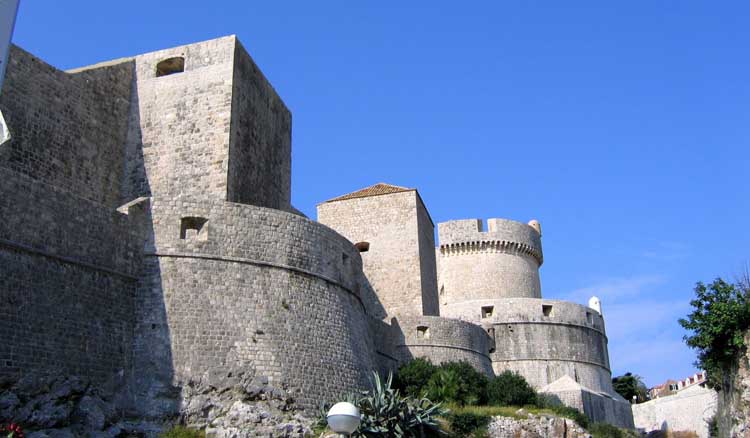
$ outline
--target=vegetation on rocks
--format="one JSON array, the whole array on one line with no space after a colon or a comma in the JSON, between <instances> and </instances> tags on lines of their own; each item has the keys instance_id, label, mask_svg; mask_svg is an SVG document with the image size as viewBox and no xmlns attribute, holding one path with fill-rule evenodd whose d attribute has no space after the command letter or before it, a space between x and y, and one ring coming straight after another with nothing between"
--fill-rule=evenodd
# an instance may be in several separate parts
<instances>
[{"instance_id":1,"label":"vegetation on rocks","mask_svg":"<svg viewBox=\"0 0 750 438\"><path fill-rule=\"evenodd\" d=\"M576 409L568 407L537 393L521 375L507 370L496 377L488 378L465 362L451 362L435 365L428 360L419 358L402 365L394 378L394 386L410 396L446 403L451 412L443 417L447 431L456 436L483 436L492 417L501 416L520 420L527 419L526 415L550 415L570 419L585 428L589 425L588 417Z\"/></svg>"}]
</instances>

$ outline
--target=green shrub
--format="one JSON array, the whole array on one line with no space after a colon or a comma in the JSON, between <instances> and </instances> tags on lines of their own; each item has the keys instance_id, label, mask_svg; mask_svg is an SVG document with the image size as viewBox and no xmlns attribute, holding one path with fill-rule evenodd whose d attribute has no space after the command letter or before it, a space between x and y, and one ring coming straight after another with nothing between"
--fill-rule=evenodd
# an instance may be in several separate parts
<instances>
[{"instance_id":1,"label":"green shrub","mask_svg":"<svg viewBox=\"0 0 750 438\"><path fill-rule=\"evenodd\" d=\"M537 397L536 392L521 375L511 371L506 370L494 378L489 381L488 390L488 398L490 404L501 406L517 406L532 405L536 403Z\"/></svg>"},{"instance_id":2,"label":"green shrub","mask_svg":"<svg viewBox=\"0 0 750 438\"><path fill-rule=\"evenodd\" d=\"M402 394L415 398L424 397L427 383L438 368L427 359L421 358L417 358L400 366L394 378L393 383L394 387L400 390Z\"/></svg>"},{"instance_id":3,"label":"green shrub","mask_svg":"<svg viewBox=\"0 0 750 438\"><path fill-rule=\"evenodd\" d=\"M178 425L173 427L159 435L160 438L205 438L205 432L202 430L194 429L183 426Z\"/></svg>"},{"instance_id":4,"label":"green shrub","mask_svg":"<svg viewBox=\"0 0 750 438\"><path fill-rule=\"evenodd\" d=\"M592 436L592 438L626 438L622 431L618 428L614 426L607 423L595 423L587 429Z\"/></svg>"},{"instance_id":5,"label":"green shrub","mask_svg":"<svg viewBox=\"0 0 750 438\"><path fill-rule=\"evenodd\" d=\"M443 392L447 394L453 394L449 397L442 400L447 402L451 402L461 405L482 405L487 403L487 392L488 378L482 373L478 371L467 362L462 361L460 362L450 362L444 363L438 366L438 372L436 372L428 383L428 387L443 382L447 384L453 384L453 379L446 379L446 374L455 377L457 387L452 391L447 389ZM441 370L447 373L440 377L436 377Z\"/></svg>"},{"instance_id":6,"label":"green shrub","mask_svg":"<svg viewBox=\"0 0 750 438\"><path fill-rule=\"evenodd\" d=\"M447 418L450 423L451 430L456 437L464 437L469 436L479 429L483 429L491 422L491 416L468 412L467 412L449 414Z\"/></svg>"},{"instance_id":7,"label":"green shrub","mask_svg":"<svg viewBox=\"0 0 750 438\"><path fill-rule=\"evenodd\" d=\"M358 407L362 418L359 428L352 436L357 437L380 437L385 436L397 438L439 436L441 432L437 417L445 415L446 411L440 404L436 404L425 398L417 399L401 396L397 389L392 388L392 382L393 378L390 374L384 382L378 373L374 373L373 386L372 391L366 391L350 397L350 401Z\"/></svg>"}]
</instances>

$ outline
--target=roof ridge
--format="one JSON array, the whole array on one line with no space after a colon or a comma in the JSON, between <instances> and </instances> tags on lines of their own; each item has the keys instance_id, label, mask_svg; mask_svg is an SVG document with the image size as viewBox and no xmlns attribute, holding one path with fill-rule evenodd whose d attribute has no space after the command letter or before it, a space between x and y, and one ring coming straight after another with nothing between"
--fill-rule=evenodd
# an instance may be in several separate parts
<instances>
[{"instance_id":1,"label":"roof ridge","mask_svg":"<svg viewBox=\"0 0 750 438\"><path fill-rule=\"evenodd\" d=\"M379 182L369 186L325 201L322 203L326 203L351 199L361 198L381 195L398 193L415 190L417 189L390 184L383 182Z\"/></svg>"}]
</instances>

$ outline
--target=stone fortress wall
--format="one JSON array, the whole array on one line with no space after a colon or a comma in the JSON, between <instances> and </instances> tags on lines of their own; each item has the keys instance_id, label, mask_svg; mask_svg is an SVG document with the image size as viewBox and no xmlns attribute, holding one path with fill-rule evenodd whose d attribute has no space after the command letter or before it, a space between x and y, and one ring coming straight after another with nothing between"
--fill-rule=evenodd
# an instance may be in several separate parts
<instances>
[{"instance_id":1,"label":"stone fortress wall","mask_svg":"<svg viewBox=\"0 0 750 438\"><path fill-rule=\"evenodd\" d=\"M0 307L0 334L11 341L0 345L0 374L17 375L40 368L81 375L103 382L115 379L125 391L125 408L149 416L172 415L184 408L179 388L208 376L250 371L289 391L307 409L366 385L371 370L387 371L414 357L425 356L436 362L464 360L488 374L515 368L539 388L555 394L593 417L628 426L628 420L615 419L605 332L601 314L583 306L542 299L538 268L543 262L539 226L492 218L485 232L477 219L439 224L440 246L436 253L433 222L417 190L381 184L318 205L319 223L303 217L290 203L291 165L291 114L234 35L63 72L45 64L18 48L13 48L0 105L14 138L0 149L0 213L5 219L0 225L0 298L11 305Z\"/></svg>"},{"instance_id":2,"label":"stone fortress wall","mask_svg":"<svg viewBox=\"0 0 750 438\"><path fill-rule=\"evenodd\" d=\"M494 349L493 340L480 326L455 319L433 316L415 316L398 318L399 330L403 337L396 341L396 347L399 352L399 357L401 364L417 357L426 357L435 363L454 362L465 361L489 376L493 375L490 353Z\"/></svg>"},{"instance_id":3,"label":"stone fortress wall","mask_svg":"<svg viewBox=\"0 0 750 438\"><path fill-rule=\"evenodd\" d=\"M14 137L0 152L1 185L0 212L6 219L0 226L3 283L0 296L15 307L4 306L0 332L11 341L0 346L0 371L5 374L52 369L105 381L117 377L130 380L131 406L151 415L174 413L180 407L178 385L212 372L249 369L291 392L301 405L311 407L364 385L379 359L368 320L380 320L385 313L363 273L360 255L350 242L330 229L291 212L291 115L235 37L228 37L64 72L52 68L14 47L0 104ZM160 62L181 59L175 73L158 75Z\"/></svg>"},{"instance_id":4,"label":"stone fortress wall","mask_svg":"<svg viewBox=\"0 0 750 438\"><path fill-rule=\"evenodd\" d=\"M599 309L561 301L542 299L538 269L543 262L540 224L534 220L528 224L502 219L488 219L486 232L479 218L445 222L438 225L439 243L438 284L442 316L461 319L482 326L494 338L495 350L490 355L494 373L510 370L523 375L536 389L554 396L586 413L593 419L610 422L632 427L632 417L627 415L628 403L615 392L611 383L611 374L604 321Z\"/></svg>"},{"instance_id":5,"label":"stone fortress wall","mask_svg":"<svg viewBox=\"0 0 750 438\"><path fill-rule=\"evenodd\" d=\"M0 365L0 376L14 375L43 366L74 374L87 374L96 381L104 382L122 374L131 366L134 298L140 255L136 229L128 217L116 211L122 153L119 149L124 141L132 67L129 63L118 63L93 72L70 74L59 71L19 48L12 46L0 106L12 133L12 139L0 147L0 249Z\"/></svg>"},{"instance_id":6,"label":"stone fortress wall","mask_svg":"<svg viewBox=\"0 0 750 438\"><path fill-rule=\"evenodd\" d=\"M322 203L318 205L318 221L334 229L355 244L362 243L368 247L361 252L364 268L371 285L376 290L388 316L404 316L439 315L439 308L435 293L436 287L436 276L434 258L434 225L417 191L392 186L383 193L377 192L377 187L387 185L376 185L374 190L365 196L349 195Z\"/></svg>"},{"instance_id":7,"label":"stone fortress wall","mask_svg":"<svg viewBox=\"0 0 750 438\"><path fill-rule=\"evenodd\" d=\"M288 389L305 406L317 406L321 400L330 400L356 387L365 386L377 360L374 342L369 330L368 315L378 310L366 307L373 302L365 285L359 253L348 241L328 228L300 216L278 210L235 203L154 199L151 208L155 242L143 255L157 268L138 293L144 303L136 331L136 375L169 375L171 371L178 382L186 382L214 369L251 369ZM184 233L185 218L204 220L198 233ZM144 391L138 395L143 405L155 400L148 385L143 385ZM169 352L172 361L154 359L154 350ZM174 370L162 368L173 363Z\"/></svg>"}]
</instances>

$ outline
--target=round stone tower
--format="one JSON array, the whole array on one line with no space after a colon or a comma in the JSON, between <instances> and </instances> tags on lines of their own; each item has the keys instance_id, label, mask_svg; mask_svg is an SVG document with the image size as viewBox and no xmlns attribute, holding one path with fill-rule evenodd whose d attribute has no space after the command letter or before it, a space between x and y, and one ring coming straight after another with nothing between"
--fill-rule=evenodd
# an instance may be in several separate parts
<instances>
[{"instance_id":1,"label":"round stone tower","mask_svg":"<svg viewBox=\"0 0 750 438\"><path fill-rule=\"evenodd\" d=\"M481 219L471 219L445 222L438 225L439 243L439 292L441 315L449 317L459 317L466 314L466 307L475 308L474 303L478 301L511 298L541 298L541 288L539 274L539 269L543 260L539 222L532 221L534 225L503 219L487 219L488 229L484 232Z\"/></svg>"}]
</instances>

